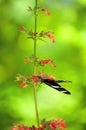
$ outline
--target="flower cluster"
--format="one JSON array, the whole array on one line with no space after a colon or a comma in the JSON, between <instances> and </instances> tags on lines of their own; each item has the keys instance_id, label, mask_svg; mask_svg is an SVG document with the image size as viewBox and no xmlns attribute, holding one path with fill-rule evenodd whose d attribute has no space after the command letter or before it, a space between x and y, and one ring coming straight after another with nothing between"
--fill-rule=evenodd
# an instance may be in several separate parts
<instances>
[{"instance_id":1,"label":"flower cluster","mask_svg":"<svg viewBox=\"0 0 86 130\"><path fill-rule=\"evenodd\" d=\"M19 30L25 32L28 36L29 39L33 39L34 40L34 38L36 38L37 40L44 40L40 38L46 38L46 37L50 39L52 43L55 43L54 32L50 32L49 30L47 33L46 31L42 31L38 33L38 32L34 32L32 30L28 30L25 27L22 26L19 27ZM35 37L36 36L36 37Z\"/></svg>"},{"instance_id":2,"label":"flower cluster","mask_svg":"<svg viewBox=\"0 0 86 130\"><path fill-rule=\"evenodd\" d=\"M45 79L45 78L49 80L54 80L54 76L52 75L50 75L50 76L42 72L38 72L40 73L36 76L37 75L32 75L28 77L22 76L24 75L18 74L16 77L16 81L18 81L20 83L17 85L23 88L26 88L27 86L31 86L32 83L33 85L33 82L36 84L40 82L39 76L40 77L41 77Z\"/></svg>"},{"instance_id":3,"label":"flower cluster","mask_svg":"<svg viewBox=\"0 0 86 130\"><path fill-rule=\"evenodd\" d=\"M33 81L34 79L34 83L36 83L40 80L39 79L37 76L33 75L32 76Z\"/></svg>"},{"instance_id":4,"label":"flower cluster","mask_svg":"<svg viewBox=\"0 0 86 130\"><path fill-rule=\"evenodd\" d=\"M18 81L20 83L17 85L23 88L28 87L26 86L31 86L32 82L36 83L39 82L39 78L37 76L33 75L29 77L26 77L20 74L19 73L16 77L16 81Z\"/></svg>"},{"instance_id":5,"label":"flower cluster","mask_svg":"<svg viewBox=\"0 0 86 130\"><path fill-rule=\"evenodd\" d=\"M45 31L43 30L39 32L37 32L37 23L36 25L37 21L37 17L39 12L42 12L49 16L50 16L50 12L44 8L40 6L38 6L38 2L36 0L36 4L33 9L31 6L28 6L27 10L30 11L32 11L35 16L35 27L34 29L35 31L29 29L29 30L24 27L25 26L21 26L20 25L19 30L27 34L28 37L26 38L31 39L35 42L33 43L35 43L39 40L45 41L43 40L46 38L47 38L53 43L55 43L54 32L49 31ZM37 121L37 123L38 127L37 127L34 125L30 127L23 125L14 125L12 129L10 130L62 130L66 128L67 128L65 124L65 120L61 119L54 119L56 120L52 120L48 121L44 120L41 122L41 125L39 125L39 121ZM36 71L35 70L37 69L34 69L34 74L30 76L28 76L26 77L20 74L19 73L16 77L16 80L19 82L18 85L19 86L23 88L27 87L28 86L32 86L30 85L34 86L34 96L36 102L36 96L35 89L38 83L43 82L43 79L54 80L54 79L53 75L50 76L44 73L40 72L36 75L35 76ZM55 68L56 66L57 65L53 62L54 61L50 59L46 59L40 60L40 59L36 57L36 51L33 52L35 53L31 56L26 57L26 59L24 61L25 64L29 64L27 63L32 62L34 64L34 68L35 68L40 65L41 66L45 66L47 64L53 65L51 66ZM34 44L34 51L36 48L35 44ZM36 109L36 115L38 112L38 110ZM35 105L36 107L37 108L37 103L35 103ZM38 120L40 119L37 116Z\"/></svg>"},{"instance_id":6,"label":"flower cluster","mask_svg":"<svg viewBox=\"0 0 86 130\"><path fill-rule=\"evenodd\" d=\"M39 5L36 9L35 7L33 8L30 6L28 6L27 9L27 11L33 11L35 15L35 10L37 10L37 13L40 11L44 12L46 15L50 16L50 12L44 8L40 6Z\"/></svg>"},{"instance_id":7,"label":"flower cluster","mask_svg":"<svg viewBox=\"0 0 86 130\"><path fill-rule=\"evenodd\" d=\"M12 129L10 130L33 130L29 127L27 127L23 125L22 126L20 125L14 125Z\"/></svg>"},{"instance_id":8,"label":"flower cluster","mask_svg":"<svg viewBox=\"0 0 86 130\"><path fill-rule=\"evenodd\" d=\"M47 64L51 64L52 66L52 67L56 68L56 64L50 59L47 59L41 60L38 58L36 58L35 61L37 64L38 65L43 66ZM34 57L28 57L30 56L26 57L26 59L24 61L25 64L28 64L30 62L34 62Z\"/></svg>"},{"instance_id":9,"label":"flower cluster","mask_svg":"<svg viewBox=\"0 0 86 130\"><path fill-rule=\"evenodd\" d=\"M57 129L62 130L68 127L65 125L65 120L61 119L57 119L49 121L43 120L42 123L39 128L35 127L37 126L27 127L24 125L20 126L22 125L14 125L12 129L10 130L59 130Z\"/></svg>"},{"instance_id":10,"label":"flower cluster","mask_svg":"<svg viewBox=\"0 0 86 130\"><path fill-rule=\"evenodd\" d=\"M28 83L28 78L27 78L24 76L20 74L19 73L16 77L16 81L18 81L20 83L17 85L23 88L27 87L29 82Z\"/></svg>"},{"instance_id":11,"label":"flower cluster","mask_svg":"<svg viewBox=\"0 0 86 130\"><path fill-rule=\"evenodd\" d=\"M51 129L54 130L57 128L62 129L60 130L67 128L67 126L65 124L65 120L61 119L56 119L52 121L51 120L50 125Z\"/></svg>"}]
</instances>

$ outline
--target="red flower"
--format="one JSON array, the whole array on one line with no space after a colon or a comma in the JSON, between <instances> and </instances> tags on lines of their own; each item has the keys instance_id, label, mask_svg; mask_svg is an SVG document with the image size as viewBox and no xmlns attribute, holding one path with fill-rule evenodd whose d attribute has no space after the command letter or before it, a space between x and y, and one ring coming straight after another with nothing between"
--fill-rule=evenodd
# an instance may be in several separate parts
<instances>
[{"instance_id":1,"label":"red flower","mask_svg":"<svg viewBox=\"0 0 86 130\"><path fill-rule=\"evenodd\" d=\"M59 126L62 130L63 129L68 127L65 125L65 120L61 119L58 121L60 122Z\"/></svg>"},{"instance_id":2,"label":"red flower","mask_svg":"<svg viewBox=\"0 0 86 130\"><path fill-rule=\"evenodd\" d=\"M59 124L59 127L62 129L68 128L67 127L64 123L60 123L62 124Z\"/></svg>"},{"instance_id":3,"label":"red flower","mask_svg":"<svg viewBox=\"0 0 86 130\"><path fill-rule=\"evenodd\" d=\"M49 63L51 63L53 61L49 59L45 59L47 60L42 60L41 63L43 65Z\"/></svg>"},{"instance_id":4,"label":"red flower","mask_svg":"<svg viewBox=\"0 0 86 130\"><path fill-rule=\"evenodd\" d=\"M14 125L14 127L10 130L16 130L16 125Z\"/></svg>"},{"instance_id":5,"label":"red flower","mask_svg":"<svg viewBox=\"0 0 86 130\"><path fill-rule=\"evenodd\" d=\"M18 127L18 130L24 130L24 128L20 127Z\"/></svg>"},{"instance_id":6,"label":"red flower","mask_svg":"<svg viewBox=\"0 0 86 130\"><path fill-rule=\"evenodd\" d=\"M40 128L40 130L43 130L46 126L46 124L42 124Z\"/></svg>"},{"instance_id":7,"label":"red flower","mask_svg":"<svg viewBox=\"0 0 86 130\"><path fill-rule=\"evenodd\" d=\"M23 124L22 126L18 126L18 130L25 130L25 126Z\"/></svg>"},{"instance_id":8,"label":"red flower","mask_svg":"<svg viewBox=\"0 0 86 130\"><path fill-rule=\"evenodd\" d=\"M56 119L50 122L50 126L53 130L54 129L57 127L59 127L61 129L67 128L67 126L65 124L65 120L61 119Z\"/></svg>"},{"instance_id":9,"label":"red flower","mask_svg":"<svg viewBox=\"0 0 86 130\"><path fill-rule=\"evenodd\" d=\"M28 63L30 60L28 58L24 60L24 63L27 64L28 64Z\"/></svg>"},{"instance_id":10,"label":"red flower","mask_svg":"<svg viewBox=\"0 0 86 130\"><path fill-rule=\"evenodd\" d=\"M26 29L22 26L21 26L18 28L22 31L24 31Z\"/></svg>"},{"instance_id":11,"label":"red flower","mask_svg":"<svg viewBox=\"0 0 86 130\"><path fill-rule=\"evenodd\" d=\"M33 75L32 74L32 78L33 78L35 83L36 83L40 80L39 79L37 76Z\"/></svg>"},{"instance_id":12,"label":"red flower","mask_svg":"<svg viewBox=\"0 0 86 130\"><path fill-rule=\"evenodd\" d=\"M56 129L57 125L53 120L51 123L50 121L50 127L52 130Z\"/></svg>"},{"instance_id":13,"label":"red flower","mask_svg":"<svg viewBox=\"0 0 86 130\"><path fill-rule=\"evenodd\" d=\"M42 11L49 16L50 16L50 12L43 8L42 7Z\"/></svg>"},{"instance_id":14,"label":"red flower","mask_svg":"<svg viewBox=\"0 0 86 130\"><path fill-rule=\"evenodd\" d=\"M52 65L55 69L56 67L56 66L53 62Z\"/></svg>"},{"instance_id":15,"label":"red flower","mask_svg":"<svg viewBox=\"0 0 86 130\"><path fill-rule=\"evenodd\" d=\"M55 41L54 34L53 36L54 33L52 31L51 33L47 33L45 34L50 40L51 38L52 43L56 42Z\"/></svg>"},{"instance_id":16,"label":"red flower","mask_svg":"<svg viewBox=\"0 0 86 130\"><path fill-rule=\"evenodd\" d=\"M26 87L25 82L23 81L19 83L19 86L23 88Z\"/></svg>"},{"instance_id":17,"label":"red flower","mask_svg":"<svg viewBox=\"0 0 86 130\"><path fill-rule=\"evenodd\" d=\"M44 64L50 63L55 69L56 66L51 59L45 59L47 60L43 60L41 61L41 65L46 65Z\"/></svg>"}]
</instances>

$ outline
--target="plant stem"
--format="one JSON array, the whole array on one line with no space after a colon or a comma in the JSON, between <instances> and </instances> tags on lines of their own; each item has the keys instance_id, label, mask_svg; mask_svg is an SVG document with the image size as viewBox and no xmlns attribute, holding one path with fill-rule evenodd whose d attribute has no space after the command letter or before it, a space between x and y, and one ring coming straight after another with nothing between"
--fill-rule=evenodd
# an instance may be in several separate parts
<instances>
[{"instance_id":1,"label":"plant stem","mask_svg":"<svg viewBox=\"0 0 86 130\"><path fill-rule=\"evenodd\" d=\"M39 117L38 112L37 99L36 94L37 96L36 91L36 83L34 83L34 100L35 106L36 118L38 129L39 127ZM37 8L38 0L35 0L35 7L34 11L35 17L35 22L34 31L36 34L37 30ZM34 43L34 75L36 75L36 60L35 62L36 56L36 43L37 41L36 36L35 34Z\"/></svg>"}]
</instances>

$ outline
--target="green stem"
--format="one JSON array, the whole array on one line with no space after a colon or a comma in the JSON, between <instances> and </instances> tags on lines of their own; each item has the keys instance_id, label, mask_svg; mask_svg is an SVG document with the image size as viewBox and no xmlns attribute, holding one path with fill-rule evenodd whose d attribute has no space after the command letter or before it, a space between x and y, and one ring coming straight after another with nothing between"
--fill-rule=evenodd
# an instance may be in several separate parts
<instances>
[{"instance_id":1,"label":"green stem","mask_svg":"<svg viewBox=\"0 0 86 130\"><path fill-rule=\"evenodd\" d=\"M37 99L36 94L37 96L36 91L36 84L34 82L34 100L35 106L36 118L38 129L39 127L39 117L38 112ZM36 36L35 34L34 43L34 75L36 75L36 63L35 58L36 60L36 43L37 41ZM34 12L35 16L35 24L34 31L36 34L37 30L37 8L38 0L35 0L35 8Z\"/></svg>"}]
</instances>

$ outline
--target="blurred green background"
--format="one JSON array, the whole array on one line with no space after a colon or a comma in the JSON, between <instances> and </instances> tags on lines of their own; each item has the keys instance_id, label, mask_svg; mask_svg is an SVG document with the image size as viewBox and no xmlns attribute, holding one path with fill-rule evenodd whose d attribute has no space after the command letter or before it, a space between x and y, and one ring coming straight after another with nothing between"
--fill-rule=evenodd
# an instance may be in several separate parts
<instances>
[{"instance_id":1,"label":"blurred green background","mask_svg":"<svg viewBox=\"0 0 86 130\"><path fill-rule=\"evenodd\" d=\"M66 125L68 126L68 130L86 130L86 80L86 22L86 0L44 0L39 0L39 3L44 7L51 12L51 16L47 16L45 13L40 13L38 17L38 31L43 30L48 31L48 30L56 32L55 33L56 44L52 44L47 38L46 40L47 42L38 41L37 46L37 56L44 59L51 58L57 64L57 68L53 68L49 65L47 65L43 68L38 68L38 71L44 70L45 73L52 74L58 79L72 80L72 84L68 84L64 83L65 84L61 84L72 93L71 96L60 93L49 87L43 85L37 89L37 94L38 104L40 119L46 118L47 120L57 118L62 118L66 120ZM31 6L34 7L34 0L0 0L0 130L10 130L14 123L20 124L24 124L30 127L32 124L36 124L35 118L35 114L33 96L33 89L29 87L22 89L15 81L15 77L17 73L25 74L27 77L33 73L33 67L31 63L27 65L24 64L24 59L33 53L33 41L27 39L27 35L19 31L19 26L24 26L29 29L34 29L34 15L30 12L27 11L27 6Z\"/></svg>"}]
</instances>

